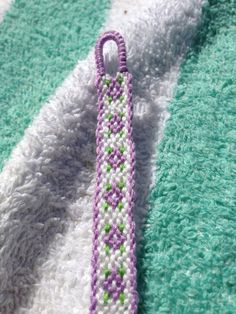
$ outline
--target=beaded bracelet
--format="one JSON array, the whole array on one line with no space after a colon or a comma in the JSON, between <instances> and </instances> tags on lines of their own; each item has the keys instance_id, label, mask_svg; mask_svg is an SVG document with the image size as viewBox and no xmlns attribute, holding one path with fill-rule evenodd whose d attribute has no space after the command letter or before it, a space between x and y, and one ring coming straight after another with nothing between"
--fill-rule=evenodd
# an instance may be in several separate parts
<instances>
[{"instance_id":1,"label":"beaded bracelet","mask_svg":"<svg viewBox=\"0 0 236 314\"><path fill-rule=\"evenodd\" d=\"M135 228L132 211L134 202L134 163L135 159L134 146L132 138L132 77L126 67L126 51L123 37L117 32L111 31L103 34L99 39L96 45L95 52L97 71L96 85L98 94L98 118L96 134L97 154L96 171L97 169L96 190L94 199L93 220L93 244L91 294L90 314L106 314L121 313L132 314L136 313L138 299L136 289ZM115 41L118 47L119 68L115 78L105 72L103 57L103 44L109 40Z\"/></svg>"}]
</instances>

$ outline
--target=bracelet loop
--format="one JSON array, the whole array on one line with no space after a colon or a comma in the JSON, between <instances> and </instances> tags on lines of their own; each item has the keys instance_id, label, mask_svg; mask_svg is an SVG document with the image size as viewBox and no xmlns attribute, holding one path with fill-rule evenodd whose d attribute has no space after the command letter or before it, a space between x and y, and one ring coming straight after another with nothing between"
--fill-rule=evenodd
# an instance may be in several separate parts
<instances>
[{"instance_id":1,"label":"bracelet loop","mask_svg":"<svg viewBox=\"0 0 236 314\"><path fill-rule=\"evenodd\" d=\"M125 72L127 71L126 60L126 52L125 43L123 38L120 33L119 33L115 31L108 31L110 32L105 32L99 39L97 42L95 49L95 53L97 70L98 74L103 75L105 74L104 60L103 57L103 47L105 43L109 40L112 40L116 42L118 49L118 56L119 72Z\"/></svg>"}]
</instances>

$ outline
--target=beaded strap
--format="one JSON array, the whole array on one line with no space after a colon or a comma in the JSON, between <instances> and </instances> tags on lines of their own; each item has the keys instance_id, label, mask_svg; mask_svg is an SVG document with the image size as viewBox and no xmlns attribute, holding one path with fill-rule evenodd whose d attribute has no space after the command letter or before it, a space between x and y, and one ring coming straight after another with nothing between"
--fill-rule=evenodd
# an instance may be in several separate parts
<instances>
[{"instance_id":1,"label":"beaded strap","mask_svg":"<svg viewBox=\"0 0 236 314\"><path fill-rule=\"evenodd\" d=\"M96 44L96 56L97 74L96 85L98 93L98 120L96 133L97 153L97 176L96 191L94 201L93 232L92 284L90 314L125 314L134 314L137 310L135 242L135 229L132 212L134 200L134 145L132 139L132 77L126 66L126 53L124 40L118 32L111 31L103 34ZM109 40L114 40L118 46L119 64L119 70L115 78L105 73L103 57L103 44Z\"/></svg>"}]
</instances>

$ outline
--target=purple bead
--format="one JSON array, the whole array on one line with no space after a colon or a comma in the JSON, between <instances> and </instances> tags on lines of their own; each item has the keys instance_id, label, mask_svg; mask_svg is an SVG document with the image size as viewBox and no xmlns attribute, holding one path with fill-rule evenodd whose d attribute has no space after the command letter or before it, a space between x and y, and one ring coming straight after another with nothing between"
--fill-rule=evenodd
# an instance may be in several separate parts
<instances>
[{"instance_id":1,"label":"purple bead","mask_svg":"<svg viewBox=\"0 0 236 314\"><path fill-rule=\"evenodd\" d=\"M117 249L124 243L126 239L125 235L121 232L117 226L113 225L109 232L110 233L105 234L104 238L104 242L111 247L116 250ZM119 278L121 278L121 277L118 273L116 279L118 283L120 283Z\"/></svg>"},{"instance_id":2,"label":"purple bead","mask_svg":"<svg viewBox=\"0 0 236 314\"><path fill-rule=\"evenodd\" d=\"M113 168L114 169L116 170L121 164L125 162L125 158L122 153L121 153L119 149L114 149L111 154L110 153L107 159L107 160Z\"/></svg>"},{"instance_id":3,"label":"purple bead","mask_svg":"<svg viewBox=\"0 0 236 314\"><path fill-rule=\"evenodd\" d=\"M105 291L106 290L113 299L115 302L119 297L120 293L124 291L125 287L125 282L124 284L123 279L119 274L117 270L113 269L111 273L105 280L103 283L103 287Z\"/></svg>"},{"instance_id":4,"label":"purple bead","mask_svg":"<svg viewBox=\"0 0 236 314\"><path fill-rule=\"evenodd\" d=\"M117 79L113 79L110 84L106 93L107 93L107 95L111 96L114 101L118 99L123 93L124 92L122 87L120 85L116 80Z\"/></svg>"},{"instance_id":5,"label":"purple bead","mask_svg":"<svg viewBox=\"0 0 236 314\"><path fill-rule=\"evenodd\" d=\"M124 124L120 116L116 113L115 113L111 120L108 122L108 126L111 131L116 134L117 133L121 131L121 130L124 126Z\"/></svg>"},{"instance_id":6,"label":"purple bead","mask_svg":"<svg viewBox=\"0 0 236 314\"><path fill-rule=\"evenodd\" d=\"M114 292L113 295L113 297L114 301L118 300L119 296L119 293L118 292Z\"/></svg>"},{"instance_id":7,"label":"purple bead","mask_svg":"<svg viewBox=\"0 0 236 314\"><path fill-rule=\"evenodd\" d=\"M119 188L115 186L113 186L111 190L107 191L104 193L104 197L108 203L112 206L113 209L115 209L120 201L122 200L123 196L123 194Z\"/></svg>"}]
</instances>

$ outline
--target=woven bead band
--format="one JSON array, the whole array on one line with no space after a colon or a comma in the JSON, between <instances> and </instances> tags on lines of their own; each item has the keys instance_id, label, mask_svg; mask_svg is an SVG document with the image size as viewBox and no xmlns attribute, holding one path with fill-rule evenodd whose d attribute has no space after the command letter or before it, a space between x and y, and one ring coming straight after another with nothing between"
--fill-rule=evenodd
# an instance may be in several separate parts
<instances>
[{"instance_id":1,"label":"woven bead band","mask_svg":"<svg viewBox=\"0 0 236 314\"><path fill-rule=\"evenodd\" d=\"M93 230L92 284L90 314L135 314L137 310L136 275L135 240L135 229L132 212L134 201L134 167L135 157L132 136L132 77L126 67L126 51L123 37L117 32L105 32L97 42L95 53L96 57L97 73L96 85L98 93L98 120L96 133L97 155L97 168L96 191L94 199ZM103 44L109 40L114 40L118 46L119 70L115 78L105 73L103 57Z\"/></svg>"}]
</instances>

